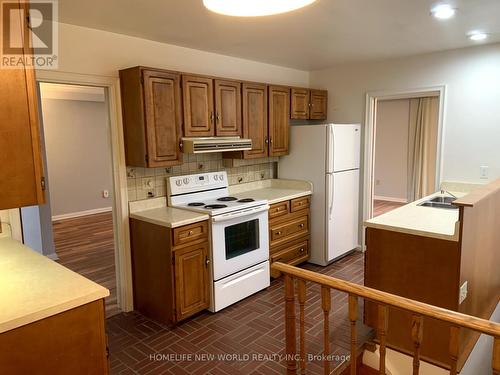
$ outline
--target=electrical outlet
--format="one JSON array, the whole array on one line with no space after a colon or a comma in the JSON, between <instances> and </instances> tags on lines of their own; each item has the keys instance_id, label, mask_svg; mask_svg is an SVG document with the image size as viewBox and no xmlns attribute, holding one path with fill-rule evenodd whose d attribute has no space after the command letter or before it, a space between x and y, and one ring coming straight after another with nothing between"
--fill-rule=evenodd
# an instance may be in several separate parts
<instances>
[{"instance_id":1,"label":"electrical outlet","mask_svg":"<svg viewBox=\"0 0 500 375\"><path fill-rule=\"evenodd\" d=\"M143 180L142 178L142 183L144 191L145 190L149 190L147 191L154 189L154 181L152 179L148 179L144 178Z\"/></svg>"},{"instance_id":2,"label":"electrical outlet","mask_svg":"<svg viewBox=\"0 0 500 375\"><path fill-rule=\"evenodd\" d=\"M489 167L487 166L480 166L480 178L483 179L488 179L489 177Z\"/></svg>"},{"instance_id":3,"label":"electrical outlet","mask_svg":"<svg viewBox=\"0 0 500 375\"><path fill-rule=\"evenodd\" d=\"M109 198L109 191L107 190L103 190L102 193L102 197L105 198Z\"/></svg>"},{"instance_id":4,"label":"electrical outlet","mask_svg":"<svg viewBox=\"0 0 500 375\"><path fill-rule=\"evenodd\" d=\"M460 288L459 304L460 304L465 300L467 296L468 283L469 282L465 281Z\"/></svg>"}]
</instances>

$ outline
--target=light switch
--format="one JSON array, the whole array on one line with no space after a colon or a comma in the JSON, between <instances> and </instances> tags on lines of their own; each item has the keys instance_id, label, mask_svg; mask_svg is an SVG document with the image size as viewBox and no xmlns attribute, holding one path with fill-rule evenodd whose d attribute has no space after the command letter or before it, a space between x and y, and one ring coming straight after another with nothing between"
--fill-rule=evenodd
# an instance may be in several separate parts
<instances>
[{"instance_id":1,"label":"light switch","mask_svg":"<svg viewBox=\"0 0 500 375\"><path fill-rule=\"evenodd\" d=\"M109 198L109 191L107 190L103 190L102 193L102 197L105 198Z\"/></svg>"},{"instance_id":2,"label":"light switch","mask_svg":"<svg viewBox=\"0 0 500 375\"><path fill-rule=\"evenodd\" d=\"M480 166L480 178L483 179L488 179L489 177L489 167L487 166Z\"/></svg>"}]
</instances>

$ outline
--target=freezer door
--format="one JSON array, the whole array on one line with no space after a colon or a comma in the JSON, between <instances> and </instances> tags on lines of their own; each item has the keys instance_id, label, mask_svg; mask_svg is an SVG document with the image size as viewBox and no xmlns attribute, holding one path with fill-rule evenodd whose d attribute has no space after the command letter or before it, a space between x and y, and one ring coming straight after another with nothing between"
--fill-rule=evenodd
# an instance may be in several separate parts
<instances>
[{"instance_id":1,"label":"freezer door","mask_svg":"<svg viewBox=\"0 0 500 375\"><path fill-rule=\"evenodd\" d=\"M356 169L360 168L360 152L361 130L360 125L332 125L333 140L328 143L333 144L331 153L329 153L329 157L333 158L333 172L337 172L347 170Z\"/></svg>"},{"instance_id":2,"label":"freezer door","mask_svg":"<svg viewBox=\"0 0 500 375\"><path fill-rule=\"evenodd\" d=\"M358 240L359 222L358 201L359 203L359 170L356 169L327 175L327 189L332 189L327 192L328 196L327 215L327 247L328 261L331 261L343 255L359 246Z\"/></svg>"}]
</instances>

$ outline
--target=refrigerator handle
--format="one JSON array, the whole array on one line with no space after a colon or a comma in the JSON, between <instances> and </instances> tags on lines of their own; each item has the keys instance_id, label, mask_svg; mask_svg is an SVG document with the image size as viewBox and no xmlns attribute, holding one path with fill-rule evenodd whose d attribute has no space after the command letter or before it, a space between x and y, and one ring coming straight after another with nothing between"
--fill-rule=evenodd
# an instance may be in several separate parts
<instances>
[{"instance_id":1,"label":"refrigerator handle","mask_svg":"<svg viewBox=\"0 0 500 375\"><path fill-rule=\"evenodd\" d=\"M331 172L331 174L329 174L330 182L330 190L329 209L329 216L330 220L332 219L332 215L334 200L334 176Z\"/></svg>"},{"instance_id":2,"label":"refrigerator handle","mask_svg":"<svg viewBox=\"0 0 500 375\"><path fill-rule=\"evenodd\" d=\"M333 125L329 125L329 134L330 132L328 139L329 144L328 145L329 150L328 151L328 163L329 163L327 172L332 173L334 172L334 132Z\"/></svg>"}]
</instances>

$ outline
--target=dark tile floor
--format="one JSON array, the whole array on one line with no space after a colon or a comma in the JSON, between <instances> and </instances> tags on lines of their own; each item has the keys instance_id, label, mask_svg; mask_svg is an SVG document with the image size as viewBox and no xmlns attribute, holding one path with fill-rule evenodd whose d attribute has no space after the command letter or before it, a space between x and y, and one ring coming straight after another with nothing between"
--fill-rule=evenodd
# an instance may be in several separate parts
<instances>
[{"instance_id":1,"label":"dark tile floor","mask_svg":"<svg viewBox=\"0 0 500 375\"><path fill-rule=\"evenodd\" d=\"M285 362L279 357L285 353L283 279L273 280L269 289L260 292L216 314L205 312L173 328L165 326L147 318L136 312L119 314L107 319L107 330L109 338L111 374L225 374L229 375L246 374L285 374ZM331 354L340 356L338 360L332 362L332 368L338 366L349 352L350 344L350 334L347 307L347 295L339 292L332 292L332 313L330 317L330 332ZM306 350L311 356L322 353L323 330L320 289L317 285L308 284L306 310ZM304 268L360 284L363 284L363 254L356 252L325 268L308 264ZM372 332L358 321L359 344L367 341ZM308 364L308 373L323 373L321 361L312 360Z\"/></svg>"}]
</instances>

